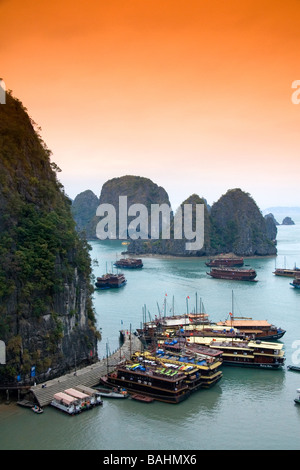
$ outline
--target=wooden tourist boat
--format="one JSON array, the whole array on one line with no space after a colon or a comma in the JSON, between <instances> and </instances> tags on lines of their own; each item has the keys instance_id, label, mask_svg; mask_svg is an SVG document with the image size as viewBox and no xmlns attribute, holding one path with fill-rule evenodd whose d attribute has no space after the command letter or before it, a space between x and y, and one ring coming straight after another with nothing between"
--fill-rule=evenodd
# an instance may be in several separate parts
<instances>
[{"instance_id":1,"label":"wooden tourist boat","mask_svg":"<svg viewBox=\"0 0 300 470\"><path fill-rule=\"evenodd\" d=\"M123 258L118 260L114 263L115 266L119 268L130 269L138 269L143 267L143 264L142 259L127 258Z\"/></svg>"},{"instance_id":2,"label":"wooden tourist boat","mask_svg":"<svg viewBox=\"0 0 300 470\"><path fill-rule=\"evenodd\" d=\"M287 332L279 327L279 328L265 320L254 320L251 318L233 317L232 315L231 319L221 322L217 322L217 325L221 327L230 327L234 328L237 332L237 337L241 336L256 340L257 339L266 341L273 340L278 340Z\"/></svg>"},{"instance_id":3,"label":"wooden tourist boat","mask_svg":"<svg viewBox=\"0 0 300 470\"><path fill-rule=\"evenodd\" d=\"M257 275L256 271L253 269L232 268L228 267L213 267L210 272L207 272L208 275L214 278L219 279L233 280L244 281L254 281Z\"/></svg>"},{"instance_id":4,"label":"wooden tourist boat","mask_svg":"<svg viewBox=\"0 0 300 470\"><path fill-rule=\"evenodd\" d=\"M113 274L107 273L101 277L97 277L97 282L96 280L95 287L98 289L100 289L119 288L125 285L127 281L126 280L124 274Z\"/></svg>"},{"instance_id":5,"label":"wooden tourist boat","mask_svg":"<svg viewBox=\"0 0 300 470\"><path fill-rule=\"evenodd\" d=\"M161 337L161 338L165 337L167 331L176 331L180 326L193 324L194 325L200 325L204 324L207 325L210 323L208 314L204 313L189 313L191 314L186 314L167 316L155 316L155 320L143 323L143 327L136 330L140 339L144 344L148 344Z\"/></svg>"},{"instance_id":6,"label":"wooden tourist boat","mask_svg":"<svg viewBox=\"0 0 300 470\"><path fill-rule=\"evenodd\" d=\"M286 277L295 277L300 275L300 268L295 267L294 269L276 268L274 272L273 273L274 275Z\"/></svg>"},{"instance_id":7,"label":"wooden tourist boat","mask_svg":"<svg viewBox=\"0 0 300 470\"><path fill-rule=\"evenodd\" d=\"M91 398L90 395L87 394L79 391L74 388L71 388L64 390L64 394L65 393L74 398L77 399L80 404L81 410L82 411L90 409L92 406Z\"/></svg>"},{"instance_id":8,"label":"wooden tourist boat","mask_svg":"<svg viewBox=\"0 0 300 470\"><path fill-rule=\"evenodd\" d=\"M190 394L190 390L185 381L186 377L184 373L173 369L164 367L160 364L155 363L151 361L143 363L135 363L128 361L127 363L117 366L115 370L107 374L104 378L104 383L112 388L120 386L125 388L131 394L141 394L163 402L176 404L186 399Z\"/></svg>"},{"instance_id":9,"label":"wooden tourist boat","mask_svg":"<svg viewBox=\"0 0 300 470\"><path fill-rule=\"evenodd\" d=\"M34 413L38 414L42 414L44 410L40 407L36 405L35 405L31 408Z\"/></svg>"},{"instance_id":10,"label":"wooden tourist boat","mask_svg":"<svg viewBox=\"0 0 300 470\"><path fill-rule=\"evenodd\" d=\"M133 394L132 393L131 398L137 401L140 401L146 403L150 403L154 401L154 398L147 396L139 394Z\"/></svg>"},{"instance_id":11,"label":"wooden tourist boat","mask_svg":"<svg viewBox=\"0 0 300 470\"><path fill-rule=\"evenodd\" d=\"M251 367L277 369L282 368L285 361L283 346L281 343L270 342L266 342L258 340L254 341L248 341L236 339L232 340L226 339L191 337L186 340L191 344L195 343L205 345L211 348L219 350L223 352L222 356L224 365Z\"/></svg>"},{"instance_id":12,"label":"wooden tourist boat","mask_svg":"<svg viewBox=\"0 0 300 470\"><path fill-rule=\"evenodd\" d=\"M98 391L86 386L81 385L77 385L79 386L73 387L77 390L83 393L84 393L90 397L90 402L92 406L102 405L103 403L102 398L101 400L101 395Z\"/></svg>"},{"instance_id":13,"label":"wooden tourist boat","mask_svg":"<svg viewBox=\"0 0 300 470\"><path fill-rule=\"evenodd\" d=\"M134 358L142 361L159 361L165 367L170 367L176 370L182 371L186 376L186 382L192 392L202 388L209 388L216 384L222 377L221 367L223 362L222 357L222 351L200 346L193 349L185 346L179 347L179 342L174 348L169 342L160 343L160 347L154 351L136 352Z\"/></svg>"},{"instance_id":14,"label":"wooden tourist boat","mask_svg":"<svg viewBox=\"0 0 300 470\"><path fill-rule=\"evenodd\" d=\"M244 264L244 259L241 257L229 256L223 255L225 256L219 256L215 258L211 259L207 262L205 264L210 267L218 267L225 266L229 267L234 266L243 266Z\"/></svg>"},{"instance_id":15,"label":"wooden tourist boat","mask_svg":"<svg viewBox=\"0 0 300 470\"><path fill-rule=\"evenodd\" d=\"M291 286L297 289L300 289L300 275L298 274L295 278L292 283L290 283Z\"/></svg>"}]
</instances>

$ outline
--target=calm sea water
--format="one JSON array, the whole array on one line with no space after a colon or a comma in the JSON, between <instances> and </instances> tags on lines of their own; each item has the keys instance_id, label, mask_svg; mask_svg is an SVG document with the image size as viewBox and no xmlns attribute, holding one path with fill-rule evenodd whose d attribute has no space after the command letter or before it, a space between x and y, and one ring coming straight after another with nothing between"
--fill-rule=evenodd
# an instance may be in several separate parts
<instances>
[{"instance_id":1,"label":"calm sea water","mask_svg":"<svg viewBox=\"0 0 300 470\"><path fill-rule=\"evenodd\" d=\"M205 260L144 257L144 269L137 271L126 271L127 285L121 289L94 292L94 303L99 325L102 329L102 340L99 344L99 357L106 356L106 345L112 352L119 347L119 329L135 330L142 321L142 310L145 304L148 316L154 317L164 305L166 299L166 312L171 313L174 295L175 314L193 310L197 292L198 304L201 297L206 312L213 321L224 320L232 309L232 290L234 299L234 313L238 316L248 316L258 319L265 319L287 330L282 340L286 353L286 364L283 370L265 370L224 367L222 380L211 389L196 392L189 399L178 405L158 403L145 404L129 400L105 400L103 406L74 417L70 417L48 406L42 415L35 415L31 411L12 404L0 406L0 450L38 449L51 450L211 450L215 449L238 450L279 450L300 449L300 406L295 404L296 389L300 387L300 373L288 371L286 366L300 361L300 292L289 285L290 279L277 277L272 274L275 267L293 267L295 263L300 267L300 221L294 226L278 226L278 254L276 258L250 259L245 263L256 269L258 282L254 283L228 281L212 279L206 275ZM98 242L91 242L94 275L102 275L112 264L124 248L119 242Z\"/></svg>"}]
</instances>

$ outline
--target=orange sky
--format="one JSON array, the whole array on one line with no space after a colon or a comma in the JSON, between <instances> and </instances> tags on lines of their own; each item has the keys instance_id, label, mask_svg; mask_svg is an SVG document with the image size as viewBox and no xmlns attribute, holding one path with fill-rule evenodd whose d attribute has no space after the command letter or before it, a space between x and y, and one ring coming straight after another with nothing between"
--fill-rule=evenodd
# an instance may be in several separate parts
<instances>
[{"instance_id":1,"label":"orange sky","mask_svg":"<svg viewBox=\"0 0 300 470\"><path fill-rule=\"evenodd\" d=\"M60 177L67 193L72 198L85 189L91 189L99 196L103 182L112 177L133 174L148 177L166 189L175 207L193 192L205 197L211 205L229 188L240 187L251 194L262 209L274 205L299 205L298 193L300 168L299 147L300 104L292 104L292 82L300 78L300 0L277 1L189 0L102 0L72 1L0 0L1 29L0 33L1 73L7 88L24 103L32 117L41 127L44 140L53 153L53 159L62 170Z\"/></svg>"}]
</instances>

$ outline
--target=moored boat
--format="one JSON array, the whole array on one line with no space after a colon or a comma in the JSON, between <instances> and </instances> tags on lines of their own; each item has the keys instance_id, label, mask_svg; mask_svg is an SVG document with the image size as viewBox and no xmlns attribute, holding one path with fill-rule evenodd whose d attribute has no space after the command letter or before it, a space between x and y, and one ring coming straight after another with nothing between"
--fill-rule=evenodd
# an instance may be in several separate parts
<instances>
[{"instance_id":1,"label":"moored boat","mask_svg":"<svg viewBox=\"0 0 300 470\"><path fill-rule=\"evenodd\" d=\"M173 369L164 367L154 361L150 361L146 363L135 363L128 361L127 363L117 366L115 370L107 374L104 379L107 385L113 388L117 386L124 387L131 394L140 394L151 397L159 401L176 404L187 398L190 394L190 390L188 386L185 382L186 377L184 373Z\"/></svg>"},{"instance_id":2,"label":"moored boat","mask_svg":"<svg viewBox=\"0 0 300 470\"><path fill-rule=\"evenodd\" d=\"M80 403L79 400L63 392L59 392L54 395L50 405L56 408L67 413L67 414L72 415L80 413L81 409Z\"/></svg>"},{"instance_id":3,"label":"moored boat","mask_svg":"<svg viewBox=\"0 0 300 470\"><path fill-rule=\"evenodd\" d=\"M292 283L290 283L291 286L297 289L300 289L300 275L298 274L295 278Z\"/></svg>"},{"instance_id":4,"label":"moored boat","mask_svg":"<svg viewBox=\"0 0 300 470\"><path fill-rule=\"evenodd\" d=\"M97 277L97 279L95 285L96 288L99 289L119 288L125 285L127 281L126 280L124 274L115 274L107 273L101 277Z\"/></svg>"},{"instance_id":5,"label":"moored boat","mask_svg":"<svg viewBox=\"0 0 300 470\"><path fill-rule=\"evenodd\" d=\"M40 407L36 405L35 405L31 408L34 413L38 414L42 414L44 410Z\"/></svg>"},{"instance_id":6,"label":"moored boat","mask_svg":"<svg viewBox=\"0 0 300 470\"><path fill-rule=\"evenodd\" d=\"M253 269L248 269L224 267L213 267L210 272L207 272L208 275L214 278L219 279L231 280L246 281L254 281L257 275L256 271Z\"/></svg>"},{"instance_id":7,"label":"moored boat","mask_svg":"<svg viewBox=\"0 0 300 470\"><path fill-rule=\"evenodd\" d=\"M276 268L274 272L273 273L274 275L288 277L295 277L298 275L300 275L300 268L295 267L294 269Z\"/></svg>"},{"instance_id":8,"label":"moored boat","mask_svg":"<svg viewBox=\"0 0 300 470\"><path fill-rule=\"evenodd\" d=\"M123 258L118 260L114 263L115 266L119 268L130 269L138 269L143 267L143 264L142 259L127 258Z\"/></svg>"},{"instance_id":9,"label":"moored boat","mask_svg":"<svg viewBox=\"0 0 300 470\"><path fill-rule=\"evenodd\" d=\"M146 403L150 403L154 401L154 398L145 395L137 394L133 394L132 393L131 398L137 401L145 402Z\"/></svg>"},{"instance_id":10,"label":"moored boat","mask_svg":"<svg viewBox=\"0 0 300 470\"><path fill-rule=\"evenodd\" d=\"M217 322L217 325L221 327L231 327L240 332L237 335L241 334L245 337L252 339L256 339L268 341L271 340L278 340L284 335L286 331L279 327L279 328L265 320L254 320L251 318L241 318L232 316L231 319L226 320L222 322Z\"/></svg>"},{"instance_id":11,"label":"moored boat","mask_svg":"<svg viewBox=\"0 0 300 470\"><path fill-rule=\"evenodd\" d=\"M81 408L80 411L83 411L91 408L92 404L90 395L87 394L73 388L68 388L70 389L67 389L63 392L78 400L79 403Z\"/></svg>"},{"instance_id":12,"label":"moored boat","mask_svg":"<svg viewBox=\"0 0 300 470\"><path fill-rule=\"evenodd\" d=\"M102 405L103 403L102 398L101 400L101 395L98 391L86 386L81 385L77 385L79 386L73 387L80 392L84 393L90 397L90 404L93 406Z\"/></svg>"},{"instance_id":13,"label":"moored boat","mask_svg":"<svg viewBox=\"0 0 300 470\"><path fill-rule=\"evenodd\" d=\"M195 343L205 345L211 348L220 350L223 352L222 356L224 365L251 367L277 369L282 368L284 364L285 360L283 344L279 343L262 341L258 340L254 341L249 341L236 339L232 340L228 339L191 337L186 340L191 344Z\"/></svg>"},{"instance_id":14,"label":"moored boat","mask_svg":"<svg viewBox=\"0 0 300 470\"><path fill-rule=\"evenodd\" d=\"M195 391L201 388L210 388L219 381L222 377L221 367L223 362L222 357L222 351L210 349L206 347L199 346L194 348L178 343L174 346L168 342L164 342L154 352L146 351L142 353L139 352L135 353L135 359L142 361L159 361L165 367L170 367L175 370L182 371L186 376L185 380L191 391Z\"/></svg>"}]
</instances>

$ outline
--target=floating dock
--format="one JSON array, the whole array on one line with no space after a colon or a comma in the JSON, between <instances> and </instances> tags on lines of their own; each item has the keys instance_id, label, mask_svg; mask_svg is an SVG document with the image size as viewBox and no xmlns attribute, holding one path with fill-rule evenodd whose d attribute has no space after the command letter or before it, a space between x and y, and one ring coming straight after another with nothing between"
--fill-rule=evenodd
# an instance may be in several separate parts
<instances>
[{"instance_id":1,"label":"floating dock","mask_svg":"<svg viewBox=\"0 0 300 470\"><path fill-rule=\"evenodd\" d=\"M33 394L35 403L36 401L40 407L48 406L51 402L55 393L58 393L70 388L86 387L91 388L99 384L100 378L107 374L107 362L110 369L117 365L120 361L120 357L127 359L129 359L132 353L141 349L141 343L137 336L131 333L131 341L129 334L124 334L124 343L119 350L110 356L95 363L86 367L60 377L36 385L30 388L30 392Z\"/></svg>"}]
</instances>

